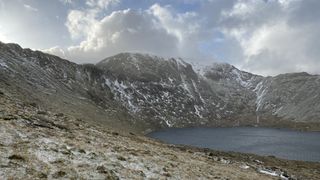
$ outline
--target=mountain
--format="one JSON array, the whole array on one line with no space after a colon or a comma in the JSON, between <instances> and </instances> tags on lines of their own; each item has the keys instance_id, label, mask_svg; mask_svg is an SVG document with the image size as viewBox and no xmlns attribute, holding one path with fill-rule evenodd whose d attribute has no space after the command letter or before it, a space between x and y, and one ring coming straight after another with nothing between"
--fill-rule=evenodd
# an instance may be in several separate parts
<instances>
[{"instance_id":1,"label":"mountain","mask_svg":"<svg viewBox=\"0 0 320 180\"><path fill-rule=\"evenodd\" d=\"M41 108L63 113L90 122L109 127L135 132L144 133L161 128L172 127L213 126L235 126L254 125L299 128L320 129L320 103L320 76L303 73L284 74L273 77L265 77L242 71L229 64L214 64L195 71L192 65L179 58L164 58L147 54L129 53L123 53L107 58L96 64L87 64L79 65L49 54L22 48L15 44L8 44L0 43L0 91L20 99Z\"/></svg>"},{"instance_id":2,"label":"mountain","mask_svg":"<svg viewBox=\"0 0 320 180\"><path fill-rule=\"evenodd\" d=\"M173 127L208 126L229 126L254 125L299 128L319 129L319 76L304 73L286 74L273 77L263 77L242 71L229 64L216 64L196 70L190 64L179 58L163 58L145 54L123 53L107 58L96 64L87 64L79 65L49 54L22 48L15 44L0 44L0 179L151 179L196 179L200 177L207 179L319 179L319 163L292 161L241 153L225 152L181 146L168 145L138 134L162 128Z\"/></svg>"}]
</instances>

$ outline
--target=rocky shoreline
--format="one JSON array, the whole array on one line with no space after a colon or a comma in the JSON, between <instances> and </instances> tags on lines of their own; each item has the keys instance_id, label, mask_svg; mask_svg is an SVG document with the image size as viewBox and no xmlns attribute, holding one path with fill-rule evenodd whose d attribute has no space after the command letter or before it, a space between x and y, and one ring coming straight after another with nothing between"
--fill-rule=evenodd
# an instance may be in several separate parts
<instances>
[{"instance_id":1,"label":"rocky shoreline","mask_svg":"<svg viewBox=\"0 0 320 180\"><path fill-rule=\"evenodd\" d=\"M320 163L318 162L299 161L282 159L272 156L262 156L253 154L245 153L233 152L217 151L212 149L202 148L198 148L190 146L176 146L168 145L171 147L177 148L183 150L198 152L202 152L208 155L213 157L216 161L223 161L226 163L238 162L242 162L259 172L264 170L277 175L274 175L283 179L287 179L283 177L295 179L318 179L320 176ZM288 176L291 175L291 177Z\"/></svg>"}]
</instances>

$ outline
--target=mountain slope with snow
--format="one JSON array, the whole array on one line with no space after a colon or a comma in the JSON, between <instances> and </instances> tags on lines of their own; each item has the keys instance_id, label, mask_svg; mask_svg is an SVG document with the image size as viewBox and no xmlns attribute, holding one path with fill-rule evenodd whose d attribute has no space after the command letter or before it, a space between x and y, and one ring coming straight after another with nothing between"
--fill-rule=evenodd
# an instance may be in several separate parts
<instances>
[{"instance_id":1,"label":"mountain slope with snow","mask_svg":"<svg viewBox=\"0 0 320 180\"><path fill-rule=\"evenodd\" d=\"M194 70L192 65L179 58L164 58L146 54L130 53L122 53L105 59L95 65L91 64L79 65L45 53L24 49L17 45L0 43L0 91L16 96L24 101L47 109L51 109L89 121L111 127L144 133L152 130L169 127L212 126L234 126L253 125L291 127L299 126L308 127L312 123L320 123L319 105L320 91L320 77L303 73L286 74L273 77L263 77L242 71L229 64L213 64L200 70Z\"/></svg>"}]
</instances>

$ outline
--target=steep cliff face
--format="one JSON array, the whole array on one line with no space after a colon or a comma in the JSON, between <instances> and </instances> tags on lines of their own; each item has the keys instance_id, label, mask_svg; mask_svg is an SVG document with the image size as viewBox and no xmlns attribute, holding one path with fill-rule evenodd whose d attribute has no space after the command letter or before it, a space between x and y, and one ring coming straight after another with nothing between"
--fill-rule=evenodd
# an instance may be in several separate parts
<instances>
[{"instance_id":1,"label":"steep cliff face","mask_svg":"<svg viewBox=\"0 0 320 180\"><path fill-rule=\"evenodd\" d=\"M250 124L248 119L256 119L254 100L256 96L253 90L255 87L263 78L249 73L243 72L228 64L215 64L204 69L202 74L196 73L191 65L185 62L181 59L166 59L159 57L149 55L124 53L108 58L95 65L104 70L106 74L113 76L105 81L114 94L116 99L124 104L131 113L151 123L155 126L164 127L172 127L218 125L239 125L241 118L246 124Z\"/></svg>"},{"instance_id":2,"label":"steep cliff face","mask_svg":"<svg viewBox=\"0 0 320 180\"><path fill-rule=\"evenodd\" d=\"M257 110L258 114L262 116L267 115L271 115L279 117L297 122L319 122L320 118L320 76L316 75L312 75L305 73L294 73L290 74L285 74L281 75L271 78L267 78L260 82L256 88L254 89L257 94Z\"/></svg>"},{"instance_id":3,"label":"steep cliff face","mask_svg":"<svg viewBox=\"0 0 320 180\"><path fill-rule=\"evenodd\" d=\"M166 59L154 56L138 54L133 54L123 53L107 59L97 64L97 67L103 69L107 74L111 74L113 77L106 80L106 83L114 94L116 99L122 102L129 112L151 123L155 126L164 127L174 127L204 124L208 123L208 120L205 116L205 103L200 91L202 79L195 73L190 65L180 59Z\"/></svg>"},{"instance_id":4,"label":"steep cliff face","mask_svg":"<svg viewBox=\"0 0 320 180\"><path fill-rule=\"evenodd\" d=\"M242 71L229 64L213 64L196 72L190 64L179 58L164 58L145 54L123 53L105 59L95 65L90 64L79 65L57 57L28 49L23 49L17 45L0 43L0 90L18 97L28 102L34 102L39 106L72 115L76 117L110 126L139 132L168 127L206 126L215 126L264 125L275 125L281 122L320 122L320 98L320 77L304 73L286 74L273 77L263 77Z\"/></svg>"}]
</instances>

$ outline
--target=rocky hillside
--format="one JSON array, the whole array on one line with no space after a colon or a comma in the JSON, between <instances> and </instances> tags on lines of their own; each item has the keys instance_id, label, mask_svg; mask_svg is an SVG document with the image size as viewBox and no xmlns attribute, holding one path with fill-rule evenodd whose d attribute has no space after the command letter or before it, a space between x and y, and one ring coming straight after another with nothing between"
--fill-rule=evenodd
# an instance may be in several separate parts
<instances>
[{"instance_id":1,"label":"rocky hillside","mask_svg":"<svg viewBox=\"0 0 320 180\"><path fill-rule=\"evenodd\" d=\"M114 127L123 128L127 129L132 126L132 122L127 119L133 119L127 112L122 105L113 100L114 95L105 84L105 79L102 71L97 68L93 65L78 65L62 59L58 57L46 54L39 51L33 51L29 49L23 49L19 46L15 44L0 44L0 90L16 97L24 101L40 108L52 110L65 113L84 120L97 123L101 125L108 125L113 124ZM137 130L139 126L135 126ZM115 124L115 119L117 120Z\"/></svg>"},{"instance_id":2,"label":"rocky hillside","mask_svg":"<svg viewBox=\"0 0 320 180\"><path fill-rule=\"evenodd\" d=\"M155 129L171 127L206 126L230 126L255 125L299 128L320 129L320 95L320 76L304 73L286 74L273 77L263 77L242 71L229 64L214 64L197 71L190 64L179 58L171 58L167 59L145 54L123 53L105 59L95 65L91 64L79 65L60 58L37 51L22 48L15 44L6 44L0 43L0 90L41 108L57 111L98 124L116 128L138 132L148 132Z\"/></svg>"},{"instance_id":3,"label":"rocky hillside","mask_svg":"<svg viewBox=\"0 0 320 180\"><path fill-rule=\"evenodd\" d=\"M128 132L121 133L99 126L90 124L85 121L57 112L47 111L32 104L28 104L17 99L8 94L1 92L0 97L0 179L200 179L285 179L319 179L320 163L312 163L280 160L270 157L263 157L234 153L225 153L187 147L168 145Z\"/></svg>"}]
</instances>

